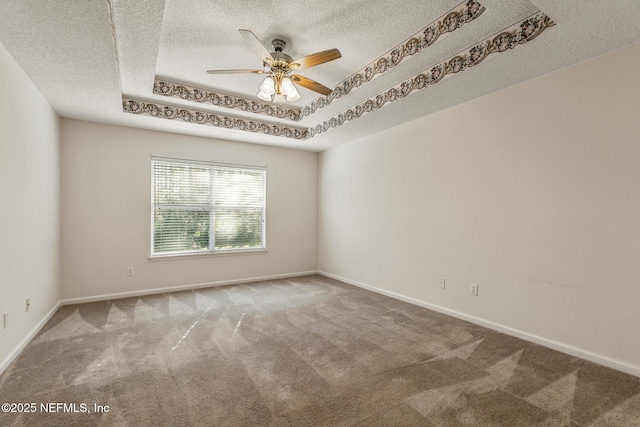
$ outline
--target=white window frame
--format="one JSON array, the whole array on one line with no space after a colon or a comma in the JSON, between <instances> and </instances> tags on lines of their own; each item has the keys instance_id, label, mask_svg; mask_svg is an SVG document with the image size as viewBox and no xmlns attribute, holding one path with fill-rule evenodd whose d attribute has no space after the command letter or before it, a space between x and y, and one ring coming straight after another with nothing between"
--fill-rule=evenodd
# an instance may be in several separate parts
<instances>
[{"instance_id":1,"label":"white window frame","mask_svg":"<svg viewBox=\"0 0 640 427\"><path fill-rule=\"evenodd\" d=\"M233 255L259 253L267 253L266 238L266 216L267 170L266 166L245 165L187 159L151 156L150 169L151 180L150 239L150 260L155 260L189 258L218 255ZM244 170L255 170L264 171L263 188L262 219L261 242L261 247L245 248L215 249L215 215L216 211L215 202L209 209L210 214L209 249L203 250L168 252L155 253L154 239L155 235L154 230L155 213L156 209L154 198L154 163L156 161L180 164L189 164L197 166L203 166L213 168L220 168Z\"/></svg>"}]
</instances>

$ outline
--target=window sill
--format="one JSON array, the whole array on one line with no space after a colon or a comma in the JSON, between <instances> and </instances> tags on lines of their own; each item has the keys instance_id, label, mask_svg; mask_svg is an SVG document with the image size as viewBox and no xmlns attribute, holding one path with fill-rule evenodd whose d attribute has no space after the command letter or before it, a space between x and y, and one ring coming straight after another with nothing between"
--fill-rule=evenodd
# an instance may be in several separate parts
<instances>
[{"instance_id":1,"label":"window sill","mask_svg":"<svg viewBox=\"0 0 640 427\"><path fill-rule=\"evenodd\" d=\"M189 259L204 258L226 256L249 255L254 255L265 254L269 251L266 249L254 249L256 250L233 251L224 251L209 253L181 254L162 255L148 256L149 261L155 262L162 261L171 261Z\"/></svg>"}]
</instances>

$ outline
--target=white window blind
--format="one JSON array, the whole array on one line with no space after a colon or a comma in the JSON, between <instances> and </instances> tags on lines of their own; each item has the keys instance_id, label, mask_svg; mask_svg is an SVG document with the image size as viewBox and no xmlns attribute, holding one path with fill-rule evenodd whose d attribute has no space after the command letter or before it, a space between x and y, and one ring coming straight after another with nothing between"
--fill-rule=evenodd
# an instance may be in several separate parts
<instances>
[{"instance_id":1,"label":"white window blind","mask_svg":"<svg viewBox=\"0 0 640 427\"><path fill-rule=\"evenodd\" d=\"M265 249L265 212L266 168L227 165L166 159L152 158L152 256L214 252L227 252Z\"/></svg>"}]
</instances>

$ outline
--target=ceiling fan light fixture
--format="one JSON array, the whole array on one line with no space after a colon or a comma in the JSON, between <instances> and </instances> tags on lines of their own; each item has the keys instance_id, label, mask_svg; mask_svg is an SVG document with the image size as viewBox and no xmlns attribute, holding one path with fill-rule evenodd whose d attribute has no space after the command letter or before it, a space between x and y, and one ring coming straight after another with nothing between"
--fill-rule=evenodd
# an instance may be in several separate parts
<instances>
[{"instance_id":1,"label":"ceiling fan light fixture","mask_svg":"<svg viewBox=\"0 0 640 427\"><path fill-rule=\"evenodd\" d=\"M284 103L286 100L285 95L281 94L275 94L274 97L273 102L278 103Z\"/></svg>"}]
</instances>

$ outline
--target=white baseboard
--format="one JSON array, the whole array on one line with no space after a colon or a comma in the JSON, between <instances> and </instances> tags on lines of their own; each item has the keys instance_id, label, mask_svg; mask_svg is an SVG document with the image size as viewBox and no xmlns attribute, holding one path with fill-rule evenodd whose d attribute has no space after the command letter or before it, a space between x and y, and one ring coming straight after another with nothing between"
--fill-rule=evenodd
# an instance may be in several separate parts
<instances>
[{"instance_id":1,"label":"white baseboard","mask_svg":"<svg viewBox=\"0 0 640 427\"><path fill-rule=\"evenodd\" d=\"M176 286L161 288L156 288L143 290L106 294L88 297L81 297L61 300L60 305L67 305L101 301L157 294L211 287L237 284L261 281L281 279L292 277L297 277L318 274L318 270L309 271L267 276L255 277L203 283Z\"/></svg>"},{"instance_id":2,"label":"white baseboard","mask_svg":"<svg viewBox=\"0 0 640 427\"><path fill-rule=\"evenodd\" d=\"M58 301L54 306L32 329L20 342L0 363L0 376L6 369L16 358L24 349L27 345L35 336L40 330L51 318L56 312L61 305Z\"/></svg>"},{"instance_id":3,"label":"white baseboard","mask_svg":"<svg viewBox=\"0 0 640 427\"><path fill-rule=\"evenodd\" d=\"M634 365L598 354L523 331L477 317L436 305L420 300L349 279L323 271L317 271L318 274L390 297L457 318L531 342L577 357L620 371L639 377L640 377L640 366Z\"/></svg>"}]
</instances>

